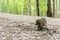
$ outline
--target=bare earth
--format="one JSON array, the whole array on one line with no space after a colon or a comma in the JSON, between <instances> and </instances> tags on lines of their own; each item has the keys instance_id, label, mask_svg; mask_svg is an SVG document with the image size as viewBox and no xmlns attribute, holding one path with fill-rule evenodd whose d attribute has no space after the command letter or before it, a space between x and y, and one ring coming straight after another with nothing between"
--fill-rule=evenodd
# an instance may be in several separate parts
<instances>
[{"instance_id":1,"label":"bare earth","mask_svg":"<svg viewBox=\"0 0 60 40\"><path fill-rule=\"evenodd\" d=\"M19 15L9 14L1 14L0 12L0 40L60 40L60 33L55 33L51 32L54 30L46 31L47 30L43 31L37 31L37 28L35 24L36 19L41 18L36 16L35 17L33 16L28 16L28 17L24 15L23 17L23 15ZM27 17L27 18L26 19L26 17ZM32 17L33 17L33 18L32 19ZM59 32L60 32L60 31L59 30Z\"/></svg>"}]
</instances>

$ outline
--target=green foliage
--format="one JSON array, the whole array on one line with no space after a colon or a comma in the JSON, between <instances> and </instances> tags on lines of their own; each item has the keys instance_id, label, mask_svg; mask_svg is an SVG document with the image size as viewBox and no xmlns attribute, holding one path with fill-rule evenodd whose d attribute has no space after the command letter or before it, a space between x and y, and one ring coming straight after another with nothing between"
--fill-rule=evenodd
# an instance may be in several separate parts
<instances>
[{"instance_id":1,"label":"green foliage","mask_svg":"<svg viewBox=\"0 0 60 40\"><path fill-rule=\"evenodd\" d=\"M36 10L35 5L36 7L35 0L31 0L31 14L32 16L36 15Z\"/></svg>"},{"instance_id":2,"label":"green foliage","mask_svg":"<svg viewBox=\"0 0 60 40\"><path fill-rule=\"evenodd\" d=\"M40 7L39 5L40 12L40 16L45 16L46 15L47 7L47 0L44 2L44 0L39 0L39 3Z\"/></svg>"},{"instance_id":3,"label":"green foliage","mask_svg":"<svg viewBox=\"0 0 60 40\"><path fill-rule=\"evenodd\" d=\"M26 1L28 0L0 0L0 11L3 12L7 12L17 14L27 14L27 5ZM39 8L40 10L40 15L45 16L45 15L47 8L45 4L44 0L39 0L39 6L40 4ZM36 1L34 0L30 0L31 10L31 15L34 15L32 16L36 15Z\"/></svg>"}]
</instances>

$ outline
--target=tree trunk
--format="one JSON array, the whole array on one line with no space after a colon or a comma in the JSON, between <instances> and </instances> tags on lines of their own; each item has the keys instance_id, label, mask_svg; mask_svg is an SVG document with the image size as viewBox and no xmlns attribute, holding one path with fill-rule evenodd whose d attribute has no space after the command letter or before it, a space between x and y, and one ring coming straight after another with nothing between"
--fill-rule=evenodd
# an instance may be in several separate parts
<instances>
[{"instance_id":1,"label":"tree trunk","mask_svg":"<svg viewBox=\"0 0 60 40\"><path fill-rule=\"evenodd\" d=\"M53 0L53 17L55 17L55 0Z\"/></svg>"},{"instance_id":2,"label":"tree trunk","mask_svg":"<svg viewBox=\"0 0 60 40\"><path fill-rule=\"evenodd\" d=\"M39 0L36 0L36 6L37 16L41 15L39 13Z\"/></svg>"},{"instance_id":3,"label":"tree trunk","mask_svg":"<svg viewBox=\"0 0 60 40\"><path fill-rule=\"evenodd\" d=\"M47 6L48 10L47 11L47 16L49 17L53 17L53 13L52 9L53 5L52 7L52 2L53 1L49 0L48 0L47 4L48 2Z\"/></svg>"},{"instance_id":4,"label":"tree trunk","mask_svg":"<svg viewBox=\"0 0 60 40\"><path fill-rule=\"evenodd\" d=\"M56 17L60 17L60 12L59 14L60 10L59 8L60 6L59 5L60 1L59 3L60 0L56 0Z\"/></svg>"}]
</instances>

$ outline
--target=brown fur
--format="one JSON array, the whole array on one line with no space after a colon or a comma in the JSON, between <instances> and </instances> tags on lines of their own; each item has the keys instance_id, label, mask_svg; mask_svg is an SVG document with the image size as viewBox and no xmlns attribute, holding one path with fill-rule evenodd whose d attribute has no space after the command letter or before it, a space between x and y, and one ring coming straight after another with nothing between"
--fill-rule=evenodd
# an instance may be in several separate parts
<instances>
[{"instance_id":1,"label":"brown fur","mask_svg":"<svg viewBox=\"0 0 60 40\"><path fill-rule=\"evenodd\" d=\"M38 29L39 31L44 29L44 25L45 27L47 23L46 24L46 19L44 18L40 18L42 19L37 19L36 21L36 25L38 25Z\"/></svg>"}]
</instances>

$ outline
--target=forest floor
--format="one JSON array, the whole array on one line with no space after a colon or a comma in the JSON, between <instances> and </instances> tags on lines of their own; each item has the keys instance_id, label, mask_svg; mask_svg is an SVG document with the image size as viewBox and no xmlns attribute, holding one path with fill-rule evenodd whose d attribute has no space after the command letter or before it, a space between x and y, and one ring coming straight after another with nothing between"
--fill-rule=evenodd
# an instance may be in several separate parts
<instances>
[{"instance_id":1,"label":"forest floor","mask_svg":"<svg viewBox=\"0 0 60 40\"><path fill-rule=\"evenodd\" d=\"M53 30L47 31L46 29L45 31L37 31L37 28L34 21L31 20L35 20L38 19L39 17L38 18L37 17L33 17L34 19L32 19L32 17L30 17L30 19L29 19L29 17L28 18L26 18L27 16L25 16L25 15L23 16L23 15L22 16L23 18L20 17L19 15L14 15L14 14L0 14L0 40L60 40L60 33L54 33L50 31L53 31ZM30 20L30 21L29 21Z\"/></svg>"}]
</instances>

